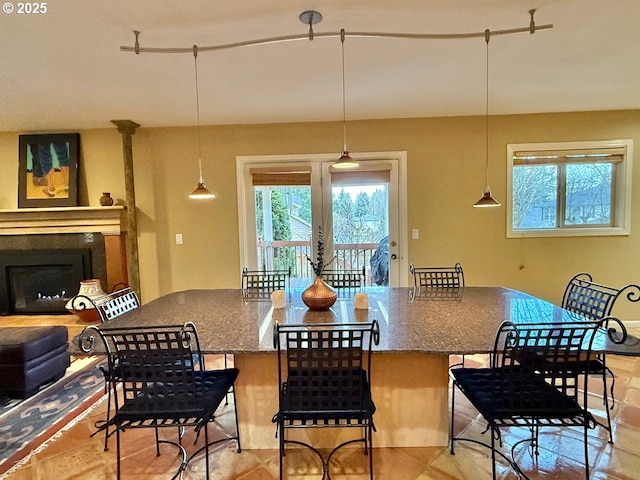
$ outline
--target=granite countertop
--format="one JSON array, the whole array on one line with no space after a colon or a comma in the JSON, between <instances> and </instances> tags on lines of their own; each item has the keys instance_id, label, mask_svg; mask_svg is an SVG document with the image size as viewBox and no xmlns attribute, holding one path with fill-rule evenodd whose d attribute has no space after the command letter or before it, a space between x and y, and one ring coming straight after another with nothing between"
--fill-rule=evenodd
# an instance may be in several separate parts
<instances>
[{"instance_id":1,"label":"granite countertop","mask_svg":"<svg viewBox=\"0 0 640 480\"><path fill-rule=\"evenodd\" d=\"M274 351L272 333L275 322L290 323L367 322L376 318L380 325L380 344L373 349L380 352L415 352L439 354L489 353L492 349L496 330L503 321L508 320L515 323L571 320L571 314L553 304L519 291L500 287L465 287L461 294L436 296L424 291L414 297L412 288L366 287L370 309L360 311L354 308L353 294L341 296L329 311L309 311L300 298L300 290L287 291L287 306L283 309L274 309L269 299L244 302L241 289L191 290L171 293L150 302L102 327L143 326L181 324L189 320L196 324L203 352L217 353L224 352L242 354ZM73 341L72 352L78 350Z\"/></svg>"}]
</instances>

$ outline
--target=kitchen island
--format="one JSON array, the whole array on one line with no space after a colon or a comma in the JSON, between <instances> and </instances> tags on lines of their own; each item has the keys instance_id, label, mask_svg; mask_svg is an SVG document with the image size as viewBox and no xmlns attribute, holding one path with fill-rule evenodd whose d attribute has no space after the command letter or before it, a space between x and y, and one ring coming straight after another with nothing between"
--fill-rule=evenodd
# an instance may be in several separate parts
<instances>
[{"instance_id":1,"label":"kitchen island","mask_svg":"<svg viewBox=\"0 0 640 480\"><path fill-rule=\"evenodd\" d=\"M240 373L236 383L239 422L243 448L277 448L275 426L270 420L278 409L277 363L272 336L274 323L330 323L379 321L381 342L374 347L372 371L372 394L376 404L374 446L383 447L444 446L448 441L448 378L449 356L491 352L496 331L503 320L516 323L573 321L580 318L548 302L522 292L502 287L467 287L458 292L416 291L410 288L369 287L362 291L368 295L368 309L354 309L354 292L342 292L333 307L326 311L310 311L301 301L299 290L286 291L286 308L274 309L269 300L245 301L241 290L188 290L165 295L101 327L133 325L140 326L179 324L190 321L196 324L203 352L231 354ZM334 431L321 433L332 437L326 443L334 445L350 432ZM598 348L606 352L610 347L604 334ZM319 433L305 429L300 432L301 439Z\"/></svg>"}]
</instances>

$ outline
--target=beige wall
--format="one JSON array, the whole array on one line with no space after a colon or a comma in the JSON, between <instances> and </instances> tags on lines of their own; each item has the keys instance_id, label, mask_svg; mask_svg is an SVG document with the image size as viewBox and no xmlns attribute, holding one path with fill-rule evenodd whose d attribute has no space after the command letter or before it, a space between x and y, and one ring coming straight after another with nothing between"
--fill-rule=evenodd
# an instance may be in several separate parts
<instances>
[{"instance_id":1,"label":"beige wall","mask_svg":"<svg viewBox=\"0 0 640 480\"><path fill-rule=\"evenodd\" d=\"M598 282L619 286L631 282L640 282L640 244L637 240L640 226L640 194L633 195L632 235L624 237L505 239L506 209L474 209L470 206L479 198L484 187L484 117L453 117L349 122L348 127L349 148L353 152L407 150L408 164L408 227L420 229L420 240L409 240L409 258L402 260L422 265L443 265L461 261L468 285L505 285L559 302L566 281L578 271L590 271ZM193 128L140 128L133 138L139 233L141 288L144 302L171 291L195 288L223 288L240 286L235 164L236 155L260 155L340 152L342 140L342 124L334 123L202 127L203 174L208 187L218 193L218 200L199 202L186 198L197 182L197 131ZM492 191L499 200L506 201L506 143L571 141L631 138L635 141L633 184L640 187L640 110L626 111L500 116L490 118L490 170ZM115 128L81 131L80 205L97 205L102 191L110 191L115 199L125 197L121 138ZM18 132L0 134L0 208L17 208L17 156ZM621 317L640 319L640 305L618 311ZM183 233L184 245L175 245L175 233Z\"/></svg>"}]
</instances>

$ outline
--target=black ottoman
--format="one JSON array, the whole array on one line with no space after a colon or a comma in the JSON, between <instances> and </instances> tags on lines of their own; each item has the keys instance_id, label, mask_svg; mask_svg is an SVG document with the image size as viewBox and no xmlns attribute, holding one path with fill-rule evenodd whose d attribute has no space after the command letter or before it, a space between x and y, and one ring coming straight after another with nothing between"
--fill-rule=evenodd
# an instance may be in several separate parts
<instances>
[{"instance_id":1,"label":"black ottoman","mask_svg":"<svg viewBox=\"0 0 640 480\"><path fill-rule=\"evenodd\" d=\"M68 332L65 326L47 326L45 327L10 327L0 328L0 392L13 397L26 398L36 393L43 384L62 378L70 364L70 356L68 352Z\"/></svg>"}]
</instances>

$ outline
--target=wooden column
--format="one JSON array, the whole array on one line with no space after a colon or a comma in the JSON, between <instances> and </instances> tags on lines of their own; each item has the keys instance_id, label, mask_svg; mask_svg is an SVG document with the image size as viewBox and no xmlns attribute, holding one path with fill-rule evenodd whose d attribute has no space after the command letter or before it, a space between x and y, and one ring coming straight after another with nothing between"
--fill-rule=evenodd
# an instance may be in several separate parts
<instances>
[{"instance_id":1,"label":"wooden column","mask_svg":"<svg viewBox=\"0 0 640 480\"><path fill-rule=\"evenodd\" d=\"M128 280L129 284L140 296L139 259L138 260L137 225L133 161L132 136L140 125L130 120L112 120L112 123L116 125L118 130L122 134L126 197L126 225L127 229L126 242L127 266Z\"/></svg>"}]
</instances>

